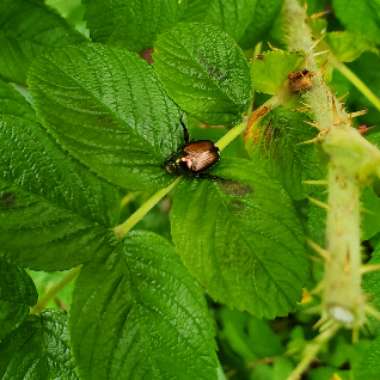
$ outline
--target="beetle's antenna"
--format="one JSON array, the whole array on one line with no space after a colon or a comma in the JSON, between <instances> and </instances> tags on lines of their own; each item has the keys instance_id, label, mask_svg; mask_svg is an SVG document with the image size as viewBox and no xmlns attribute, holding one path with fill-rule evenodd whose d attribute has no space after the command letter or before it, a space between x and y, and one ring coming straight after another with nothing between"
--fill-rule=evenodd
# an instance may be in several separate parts
<instances>
[{"instance_id":1,"label":"beetle's antenna","mask_svg":"<svg viewBox=\"0 0 380 380\"><path fill-rule=\"evenodd\" d=\"M184 140L185 144L188 144L190 142L190 138L188 130L183 120L183 115L181 115L180 122L181 125L183 129L184 136Z\"/></svg>"}]
</instances>

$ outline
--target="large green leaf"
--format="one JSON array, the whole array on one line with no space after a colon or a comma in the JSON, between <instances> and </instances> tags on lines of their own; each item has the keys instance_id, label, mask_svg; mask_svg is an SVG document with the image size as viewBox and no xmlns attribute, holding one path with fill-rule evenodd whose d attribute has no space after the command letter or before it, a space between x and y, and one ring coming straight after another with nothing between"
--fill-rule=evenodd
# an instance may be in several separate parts
<instances>
[{"instance_id":1,"label":"large green leaf","mask_svg":"<svg viewBox=\"0 0 380 380\"><path fill-rule=\"evenodd\" d=\"M277 180L269 177L258 162L243 160L223 161L212 173L224 179L215 181L195 180L180 184L175 194L171 216L173 238L178 252L191 272L207 290L214 299L241 310L247 310L259 317L272 318L279 315L284 315L294 308L308 275L308 264L303 243L303 232L290 198Z\"/></svg>"},{"instance_id":2,"label":"large green leaf","mask_svg":"<svg viewBox=\"0 0 380 380\"><path fill-rule=\"evenodd\" d=\"M179 122L179 112L176 106L165 94L159 84L151 67L133 53L126 50L92 44L68 48L41 57L32 68L29 81L39 115L43 120L45 125L72 154L100 175L117 184L132 189L144 189L149 190L167 185L171 179L162 167L165 161L181 144L182 132Z\"/></svg>"},{"instance_id":3,"label":"large green leaf","mask_svg":"<svg viewBox=\"0 0 380 380\"><path fill-rule=\"evenodd\" d=\"M283 0L257 0L253 15L250 23L246 29L244 34L240 41L240 45L245 49L252 48L260 41L268 37L270 29L273 27L275 18L280 12Z\"/></svg>"},{"instance_id":4,"label":"large green leaf","mask_svg":"<svg viewBox=\"0 0 380 380\"><path fill-rule=\"evenodd\" d=\"M339 61L344 62L351 62L357 59L360 55L366 51L375 50L374 46L362 35L346 31L335 31L326 34L326 41L328 44L330 49L334 55Z\"/></svg>"},{"instance_id":5,"label":"large green leaf","mask_svg":"<svg viewBox=\"0 0 380 380\"><path fill-rule=\"evenodd\" d=\"M258 0L234 0L230 1L212 0L187 0L185 3L183 15L182 19L188 22L191 21L210 23L218 26L232 36L237 41L242 37L252 18L255 11L256 4Z\"/></svg>"},{"instance_id":6,"label":"large green leaf","mask_svg":"<svg viewBox=\"0 0 380 380\"><path fill-rule=\"evenodd\" d=\"M37 292L31 279L23 269L11 264L4 260L0 259L0 341L13 330L19 326L29 313L29 307L34 305L37 301Z\"/></svg>"},{"instance_id":7,"label":"large green leaf","mask_svg":"<svg viewBox=\"0 0 380 380\"><path fill-rule=\"evenodd\" d=\"M208 380L216 379L216 370L217 364L214 352L213 330L202 293L182 264L171 245L160 236L146 232L132 232L114 253L104 261L96 261L84 266L77 281L71 312L70 328L74 352L82 379L87 380L114 380L134 379L166 380L170 379L185 380L201 379Z\"/></svg>"},{"instance_id":8,"label":"large green leaf","mask_svg":"<svg viewBox=\"0 0 380 380\"><path fill-rule=\"evenodd\" d=\"M380 67L380 55L369 52L365 52L356 61L349 65L351 70L366 84L377 97L380 97L380 71L375 68ZM359 107L366 107L370 110L364 117L360 118L360 122L364 122L369 126L374 125L378 125L380 121L380 113L366 97L358 90L354 87L351 87L349 102L350 100L353 104L353 108L360 109ZM380 147L380 138L376 137L374 142ZM372 139L372 134L368 134L368 138Z\"/></svg>"},{"instance_id":9,"label":"large green leaf","mask_svg":"<svg viewBox=\"0 0 380 380\"><path fill-rule=\"evenodd\" d=\"M224 124L240 121L242 113L246 111L251 98L249 67L243 53L230 36L215 26L198 23L190 23L188 24L181 24L159 36L155 45L154 66L165 88L177 104L187 112L202 121L212 124Z\"/></svg>"},{"instance_id":10,"label":"large green leaf","mask_svg":"<svg viewBox=\"0 0 380 380\"><path fill-rule=\"evenodd\" d=\"M333 5L335 13L337 17L349 31L355 32L375 43L380 43L380 0L333 0Z\"/></svg>"},{"instance_id":11,"label":"large green leaf","mask_svg":"<svg viewBox=\"0 0 380 380\"><path fill-rule=\"evenodd\" d=\"M54 270L69 268L87 260L100 248L110 226L114 225L118 218L119 200L118 192L110 185L101 180L67 155L36 121L34 112L26 100L8 85L0 82L0 254L11 257L12 261L34 269Z\"/></svg>"},{"instance_id":12,"label":"large green leaf","mask_svg":"<svg viewBox=\"0 0 380 380\"><path fill-rule=\"evenodd\" d=\"M256 126L253 134L254 138L247 144L249 153L253 161L259 161L268 168L273 177L278 179L293 199L299 200L303 199L309 194L317 188L303 183L304 180L319 180L326 177L321 167L319 149L313 144L302 144L302 142L312 139L316 134L315 128L308 126L305 122L307 119L307 115L286 107L279 107L274 110Z\"/></svg>"},{"instance_id":13,"label":"large green leaf","mask_svg":"<svg viewBox=\"0 0 380 380\"><path fill-rule=\"evenodd\" d=\"M380 336L376 336L374 340L370 342L368 346L364 348L360 354L358 362L354 364L353 371L354 379L361 380L378 380L380 377L380 364L379 360L380 354Z\"/></svg>"},{"instance_id":14,"label":"large green leaf","mask_svg":"<svg viewBox=\"0 0 380 380\"><path fill-rule=\"evenodd\" d=\"M181 8L178 0L84 0L87 7L86 17L91 36L93 40L114 45L126 47L134 51L140 51L146 48L152 47L157 34L171 27L176 22L179 17Z\"/></svg>"},{"instance_id":15,"label":"large green leaf","mask_svg":"<svg viewBox=\"0 0 380 380\"><path fill-rule=\"evenodd\" d=\"M1 0L0 5L0 76L8 80L19 83L25 83L28 69L32 60L40 54L49 49L76 43L84 42L84 37L70 28L66 21L44 5L32 0Z\"/></svg>"},{"instance_id":16,"label":"large green leaf","mask_svg":"<svg viewBox=\"0 0 380 380\"><path fill-rule=\"evenodd\" d=\"M54 379L77 380L78 378L74 370L75 366L71 355L67 329L66 324L66 316L58 312L45 312L38 317L32 316L0 344L0 378L3 380L49 380Z\"/></svg>"}]
</instances>

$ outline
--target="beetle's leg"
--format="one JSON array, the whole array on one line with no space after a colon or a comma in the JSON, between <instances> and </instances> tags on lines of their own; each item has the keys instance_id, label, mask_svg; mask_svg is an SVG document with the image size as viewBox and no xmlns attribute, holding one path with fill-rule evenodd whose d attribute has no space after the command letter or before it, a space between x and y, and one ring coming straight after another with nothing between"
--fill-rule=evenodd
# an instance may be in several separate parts
<instances>
[{"instance_id":1,"label":"beetle's leg","mask_svg":"<svg viewBox=\"0 0 380 380\"><path fill-rule=\"evenodd\" d=\"M180 123L183 129L184 136L184 140L185 144L188 144L190 142L190 138L188 130L186 126L183 121L182 117L181 116Z\"/></svg>"}]
</instances>

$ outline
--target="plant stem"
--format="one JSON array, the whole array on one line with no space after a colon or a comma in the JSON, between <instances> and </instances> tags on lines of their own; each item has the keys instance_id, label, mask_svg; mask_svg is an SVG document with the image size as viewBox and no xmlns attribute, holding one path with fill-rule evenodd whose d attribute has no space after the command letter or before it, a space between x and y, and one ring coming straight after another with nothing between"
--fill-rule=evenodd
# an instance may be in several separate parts
<instances>
[{"instance_id":1,"label":"plant stem","mask_svg":"<svg viewBox=\"0 0 380 380\"><path fill-rule=\"evenodd\" d=\"M376 109L380 111L380 100L366 84L352 71L344 64L340 62L335 58L330 58L330 63L344 76L374 105Z\"/></svg>"},{"instance_id":2,"label":"plant stem","mask_svg":"<svg viewBox=\"0 0 380 380\"><path fill-rule=\"evenodd\" d=\"M43 297L40 298L35 306L31 310L31 314L38 314L43 311L49 302L62 290L72 281L77 277L80 272L81 267L77 267L70 270L60 281L55 284L45 293Z\"/></svg>"},{"instance_id":3,"label":"plant stem","mask_svg":"<svg viewBox=\"0 0 380 380\"><path fill-rule=\"evenodd\" d=\"M118 239L123 239L128 233L154 206L174 188L180 181L182 177L178 177L177 179L173 181L170 185L165 188L158 191L144 203L143 203L141 207L136 210L125 222L119 225L114 228L114 233Z\"/></svg>"},{"instance_id":4,"label":"plant stem","mask_svg":"<svg viewBox=\"0 0 380 380\"><path fill-rule=\"evenodd\" d=\"M334 125L334 115L332 107L332 96L331 92L325 83L314 56L314 50L313 52L314 43L310 29L306 22L307 16L305 9L301 6L297 0L285 0L284 5L284 13L286 18L288 42L289 50L294 51L302 51L305 55L305 68L314 74L312 81L312 88L304 94L305 102L310 106L313 111L316 122L316 127L321 130L328 130Z\"/></svg>"},{"instance_id":5,"label":"plant stem","mask_svg":"<svg viewBox=\"0 0 380 380\"><path fill-rule=\"evenodd\" d=\"M329 210L327 214L327 226L326 230L327 250L330 254L330 260L325 264L324 286L323 307L333 319L349 327L360 326L364 323L365 318L364 311L364 297L361 287L361 279L360 232L360 186L356 175L347 170L332 158L329 164L328 173L329 190L328 199Z\"/></svg>"},{"instance_id":6,"label":"plant stem","mask_svg":"<svg viewBox=\"0 0 380 380\"><path fill-rule=\"evenodd\" d=\"M339 327L336 323L329 328L323 332L318 335L314 340L310 342L305 350L302 358L295 369L292 372L286 380L299 380L304 371L307 369L318 353L321 349L324 344L326 343L335 335L339 328Z\"/></svg>"},{"instance_id":7,"label":"plant stem","mask_svg":"<svg viewBox=\"0 0 380 380\"><path fill-rule=\"evenodd\" d=\"M352 121L342 105L333 95L323 80L313 54L314 44L310 30L306 23L307 17L305 9L295 0L285 0L285 13L288 19L289 49L303 51L306 56L306 69L316 72L312 90L305 94L305 99L314 114L321 132L320 137L323 149L328 153L330 160L328 167L328 190L329 194L326 231L327 249L330 259L325 266L325 275L323 281L324 293L322 303L325 315L346 326L356 328L364 322L364 298L361 286L360 218L360 208L359 203L361 187L369 175L375 174L380 160L380 152L360 135L351 125Z\"/></svg>"},{"instance_id":8,"label":"plant stem","mask_svg":"<svg viewBox=\"0 0 380 380\"><path fill-rule=\"evenodd\" d=\"M223 136L214 144L219 148L220 151L224 150L235 138L236 138L245 130L246 126L246 122L243 122L232 128Z\"/></svg>"}]
</instances>

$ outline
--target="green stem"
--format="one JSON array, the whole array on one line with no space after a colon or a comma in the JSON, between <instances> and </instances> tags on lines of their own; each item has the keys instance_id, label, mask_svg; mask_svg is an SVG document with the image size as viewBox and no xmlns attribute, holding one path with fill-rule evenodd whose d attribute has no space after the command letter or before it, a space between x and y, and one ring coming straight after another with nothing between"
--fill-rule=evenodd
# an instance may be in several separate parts
<instances>
[{"instance_id":1,"label":"green stem","mask_svg":"<svg viewBox=\"0 0 380 380\"><path fill-rule=\"evenodd\" d=\"M80 267L76 267L71 270L58 282L48 289L44 296L40 298L35 306L31 310L31 314L38 314L42 312L50 301L55 298L56 295L62 290L72 281L77 277L80 272Z\"/></svg>"},{"instance_id":2,"label":"green stem","mask_svg":"<svg viewBox=\"0 0 380 380\"><path fill-rule=\"evenodd\" d=\"M376 109L380 111L380 100L366 84L352 71L344 64L340 62L335 58L331 58L330 61L334 67L354 85L369 101L373 104Z\"/></svg>"},{"instance_id":3,"label":"green stem","mask_svg":"<svg viewBox=\"0 0 380 380\"><path fill-rule=\"evenodd\" d=\"M244 122L232 128L223 136L214 144L219 148L220 151L224 150L235 138L236 138L245 130L246 126L246 121L244 121Z\"/></svg>"},{"instance_id":4,"label":"green stem","mask_svg":"<svg viewBox=\"0 0 380 380\"><path fill-rule=\"evenodd\" d=\"M158 191L144 203L123 223L119 225L114 228L114 233L118 239L123 239L128 233L154 206L174 188L180 181L182 177L178 177L177 179L173 181L170 185L165 188Z\"/></svg>"},{"instance_id":5,"label":"green stem","mask_svg":"<svg viewBox=\"0 0 380 380\"><path fill-rule=\"evenodd\" d=\"M323 300L323 307L331 318L349 328L362 325L365 320L364 309L365 301L361 286L361 272L360 239L360 184L356 175L334 158L329 162L328 175L328 202L329 210L327 214L327 226L326 230L327 250L330 256L326 263L323 284L324 291Z\"/></svg>"},{"instance_id":6,"label":"green stem","mask_svg":"<svg viewBox=\"0 0 380 380\"><path fill-rule=\"evenodd\" d=\"M301 360L296 367L289 376L286 380L299 380L304 372L309 366L323 346L326 343L335 335L339 328L339 327L336 323L322 333L317 336L314 340L309 343L305 349L303 356Z\"/></svg>"}]
</instances>

